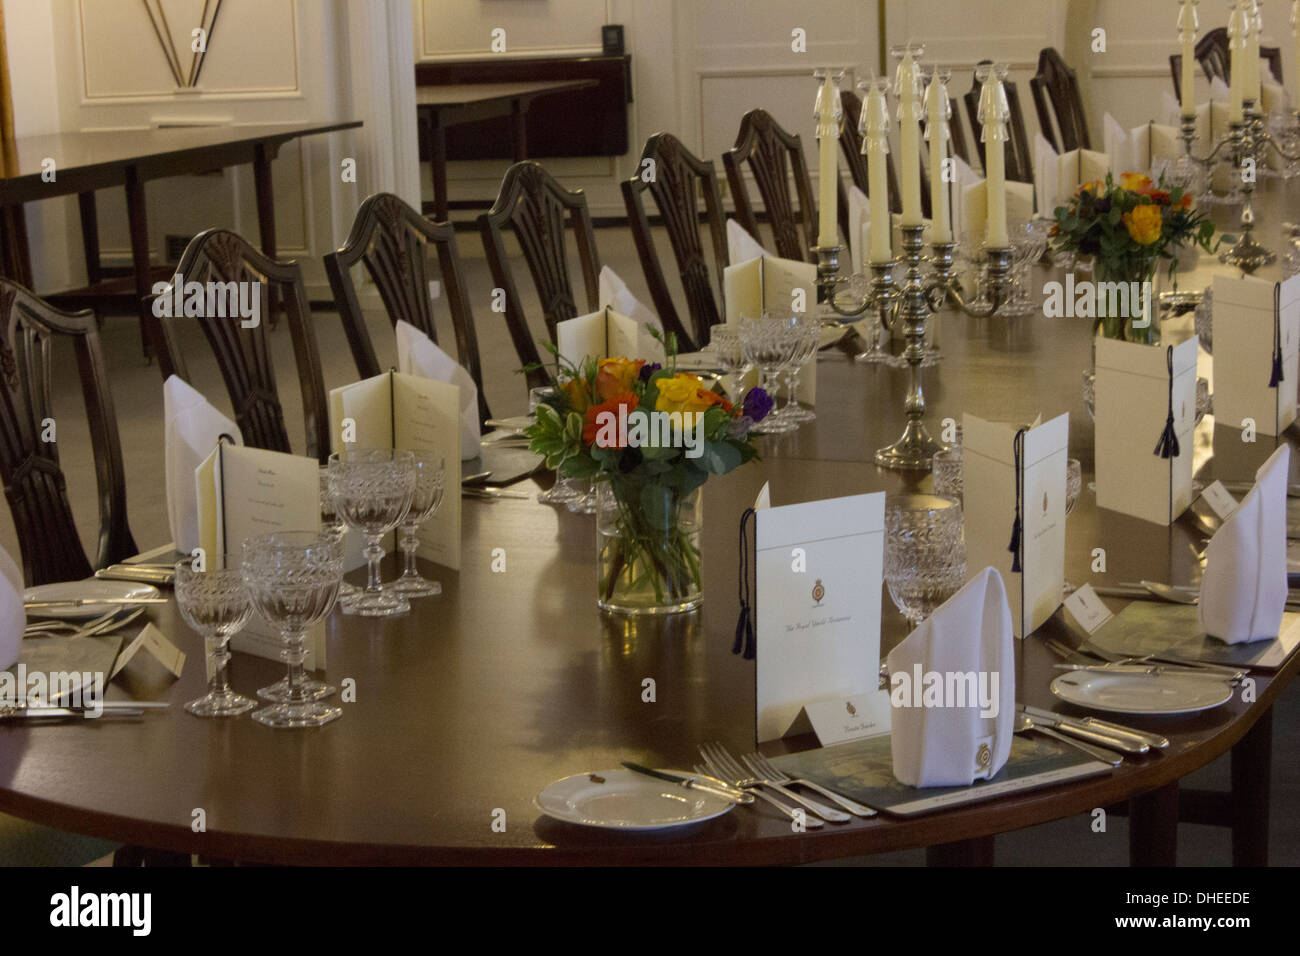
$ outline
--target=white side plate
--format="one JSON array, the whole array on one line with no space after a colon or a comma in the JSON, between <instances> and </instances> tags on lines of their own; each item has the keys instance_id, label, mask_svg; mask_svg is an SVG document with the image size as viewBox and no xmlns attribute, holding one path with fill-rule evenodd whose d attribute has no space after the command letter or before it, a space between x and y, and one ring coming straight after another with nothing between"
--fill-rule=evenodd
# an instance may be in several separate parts
<instances>
[{"instance_id":1,"label":"white side plate","mask_svg":"<svg viewBox=\"0 0 1300 956\"><path fill-rule=\"evenodd\" d=\"M534 798L534 805L543 813L556 819L580 825L621 830L653 830L689 825L711 819L728 812L735 805L729 801L620 768L577 774L554 782ZM727 786L711 778L699 776L701 782L721 786Z\"/></svg>"}]
</instances>

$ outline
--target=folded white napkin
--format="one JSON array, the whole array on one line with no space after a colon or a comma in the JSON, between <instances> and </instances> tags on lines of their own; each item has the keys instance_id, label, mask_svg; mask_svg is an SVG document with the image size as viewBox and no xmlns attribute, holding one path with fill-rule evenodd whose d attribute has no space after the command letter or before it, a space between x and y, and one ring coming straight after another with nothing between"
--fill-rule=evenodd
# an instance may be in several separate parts
<instances>
[{"instance_id":1,"label":"folded white napkin","mask_svg":"<svg viewBox=\"0 0 1300 956\"><path fill-rule=\"evenodd\" d=\"M1199 622L1206 633L1229 644L1277 638L1288 594L1286 549L1287 493L1290 448L1282 444L1256 473L1256 484L1211 539L1206 552L1206 564L1199 604Z\"/></svg>"},{"instance_id":2,"label":"folded white napkin","mask_svg":"<svg viewBox=\"0 0 1300 956\"><path fill-rule=\"evenodd\" d=\"M985 241L987 220L986 180L981 179L963 187L961 224L962 232L958 234L959 240L980 244ZM1034 184L1007 180L1005 186L1007 223L1027 222L1033 217L1034 205Z\"/></svg>"},{"instance_id":3,"label":"folded white napkin","mask_svg":"<svg viewBox=\"0 0 1300 956\"><path fill-rule=\"evenodd\" d=\"M891 741L894 776L902 783L917 787L962 786L995 776L1009 758L1015 719L1015 675L1011 614L1001 574L987 566L926 620L886 657L891 679Z\"/></svg>"},{"instance_id":4,"label":"folded white napkin","mask_svg":"<svg viewBox=\"0 0 1300 956\"><path fill-rule=\"evenodd\" d=\"M767 254L759 241L733 219L728 219L727 224L727 230L729 265L736 265L763 256Z\"/></svg>"},{"instance_id":5,"label":"folded white napkin","mask_svg":"<svg viewBox=\"0 0 1300 956\"><path fill-rule=\"evenodd\" d=\"M0 546L0 669L8 668L17 662L25 621L25 613L23 601L23 580L21 571L5 549Z\"/></svg>"},{"instance_id":6,"label":"folded white napkin","mask_svg":"<svg viewBox=\"0 0 1300 956\"><path fill-rule=\"evenodd\" d=\"M660 328L660 323L654 312L634 296L625 282L609 266L603 266L599 274L598 283L599 307L602 309L609 308L618 313L629 317L642 324Z\"/></svg>"},{"instance_id":7,"label":"folded white napkin","mask_svg":"<svg viewBox=\"0 0 1300 956\"><path fill-rule=\"evenodd\" d=\"M164 383L165 459L165 478L170 532L176 551L187 554L199 545L199 537L195 470L211 453L222 434L228 435L238 444L242 444L242 435L237 425L208 402L203 395L177 376L172 374Z\"/></svg>"},{"instance_id":8,"label":"folded white napkin","mask_svg":"<svg viewBox=\"0 0 1300 956\"><path fill-rule=\"evenodd\" d=\"M478 391L471 375L450 356L442 350L423 332L403 320L398 320L395 327L396 343L399 372L453 384L459 386L461 403L460 417L462 461L476 458L480 453L481 432L478 414Z\"/></svg>"}]
</instances>

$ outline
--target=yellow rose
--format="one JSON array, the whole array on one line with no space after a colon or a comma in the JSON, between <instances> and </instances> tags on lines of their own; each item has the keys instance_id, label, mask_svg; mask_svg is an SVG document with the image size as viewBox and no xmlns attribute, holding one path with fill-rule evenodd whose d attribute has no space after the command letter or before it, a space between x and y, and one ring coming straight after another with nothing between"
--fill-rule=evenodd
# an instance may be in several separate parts
<instances>
[{"instance_id":1,"label":"yellow rose","mask_svg":"<svg viewBox=\"0 0 1300 956\"><path fill-rule=\"evenodd\" d=\"M673 378L660 379L657 384L659 392L655 407L655 411L676 412L688 412L703 411L710 403L699 394L704 391L702 382L697 376L686 373L678 373Z\"/></svg>"},{"instance_id":2,"label":"yellow rose","mask_svg":"<svg viewBox=\"0 0 1300 956\"><path fill-rule=\"evenodd\" d=\"M1144 204L1136 207L1129 213L1124 214L1122 220L1130 235L1134 241L1141 245L1152 245L1161 239L1163 222L1160 207L1152 204Z\"/></svg>"}]
</instances>

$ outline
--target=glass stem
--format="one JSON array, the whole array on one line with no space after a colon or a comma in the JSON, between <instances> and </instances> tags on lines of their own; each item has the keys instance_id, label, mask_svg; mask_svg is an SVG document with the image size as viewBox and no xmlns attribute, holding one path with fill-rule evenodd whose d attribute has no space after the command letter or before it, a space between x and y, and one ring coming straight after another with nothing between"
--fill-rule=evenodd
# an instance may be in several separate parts
<instances>
[{"instance_id":1,"label":"glass stem","mask_svg":"<svg viewBox=\"0 0 1300 956\"><path fill-rule=\"evenodd\" d=\"M206 650L214 665L213 674L209 682L209 693L214 696L228 696L230 692L227 674L227 668L230 655L228 651L228 638L216 637L208 637L206 641Z\"/></svg>"},{"instance_id":2,"label":"glass stem","mask_svg":"<svg viewBox=\"0 0 1300 956\"><path fill-rule=\"evenodd\" d=\"M367 593L379 593L382 589L380 573L380 564L384 551L380 543L383 535L375 535L367 534L367 546L364 550L364 554L368 562L368 581L366 589Z\"/></svg>"},{"instance_id":3,"label":"glass stem","mask_svg":"<svg viewBox=\"0 0 1300 956\"><path fill-rule=\"evenodd\" d=\"M418 539L417 534L418 526L410 523L402 523L402 534L401 547L404 554L404 568L403 577L412 578L420 577L416 566L416 552L418 545Z\"/></svg>"},{"instance_id":4,"label":"glass stem","mask_svg":"<svg viewBox=\"0 0 1300 956\"><path fill-rule=\"evenodd\" d=\"M304 666L305 655L304 636L303 632L293 632L288 635L288 644L285 653L285 657L288 667L287 675L288 689L288 703L305 703L309 699L303 687L305 671Z\"/></svg>"}]
</instances>

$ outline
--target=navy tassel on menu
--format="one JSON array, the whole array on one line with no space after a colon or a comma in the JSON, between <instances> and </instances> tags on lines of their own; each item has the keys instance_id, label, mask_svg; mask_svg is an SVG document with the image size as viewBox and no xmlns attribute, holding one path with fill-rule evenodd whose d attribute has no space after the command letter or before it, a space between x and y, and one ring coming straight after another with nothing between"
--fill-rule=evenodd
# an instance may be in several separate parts
<instances>
[{"instance_id":1,"label":"navy tassel on menu","mask_svg":"<svg viewBox=\"0 0 1300 956\"><path fill-rule=\"evenodd\" d=\"M1022 571L1020 555L1022 539L1023 516L1023 492L1022 483L1023 461L1023 442L1027 428L1021 428L1017 432L1013 441L1013 451L1016 489L1015 496L1015 516L1010 543L1008 549L1013 555L1011 570L1014 574Z\"/></svg>"},{"instance_id":2,"label":"navy tassel on menu","mask_svg":"<svg viewBox=\"0 0 1300 956\"><path fill-rule=\"evenodd\" d=\"M1173 346L1168 346L1167 351L1167 367L1169 376L1168 393L1168 408L1166 422L1163 430L1153 453L1166 460L1180 455L1180 446L1175 432L1173 402L1173 362L1172 358Z\"/></svg>"},{"instance_id":3,"label":"navy tassel on menu","mask_svg":"<svg viewBox=\"0 0 1300 956\"><path fill-rule=\"evenodd\" d=\"M1276 388L1283 380L1283 361L1280 328L1280 286L1275 283L1274 288L1274 335L1272 369L1269 384L1269 388Z\"/></svg>"},{"instance_id":4,"label":"navy tassel on menu","mask_svg":"<svg viewBox=\"0 0 1300 956\"><path fill-rule=\"evenodd\" d=\"M732 651L733 654L742 654L744 659L751 660L755 658L756 650L756 643L749 578L749 545L745 525L752 519L757 520L754 508L748 508L742 513L739 535L739 579L738 594L740 609Z\"/></svg>"}]
</instances>

